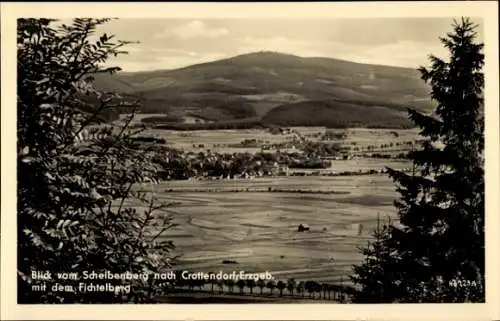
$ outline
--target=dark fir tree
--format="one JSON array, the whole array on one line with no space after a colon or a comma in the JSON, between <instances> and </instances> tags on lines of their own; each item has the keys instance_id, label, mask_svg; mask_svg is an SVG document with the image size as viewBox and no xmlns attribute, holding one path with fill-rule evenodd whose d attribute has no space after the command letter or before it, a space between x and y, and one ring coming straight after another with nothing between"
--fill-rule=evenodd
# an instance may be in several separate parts
<instances>
[{"instance_id":1,"label":"dark fir tree","mask_svg":"<svg viewBox=\"0 0 500 321\"><path fill-rule=\"evenodd\" d=\"M349 277L353 282L362 285L362 291L356 292L353 300L354 302L369 303L389 303L393 301L396 296L397 290L396 283L391 281L395 279L394 256L388 242L390 238L389 228L391 224L390 218L387 223L383 225L378 214L376 228L373 232L374 241L369 242L367 246L359 249L365 258L362 264L358 266L354 266L354 275Z\"/></svg>"},{"instance_id":2,"label":"dark fir tree","mask_svg":"<svg viewBox=\"0 0 500 321\"><path fill-rule=\"evenodd\" d=\"M386 251L391 251L394 280L381 279L377 270L386 267L385 261L372 268L367 262L355 268L354 280L362 288L361 292L380 292L390 286L384 282L393 282L399 287L393 301L406 302L445 302L484 301L484 269L485 265L484 238L484 128L483 94L484 80L482 69L484 61L483 44L476 42L476 26L467 17L453 23L453 32L440 39L451 55L448 61L430 55L430 68L420 67L422 79L431 85L431 98L438 104L433 114L427 114L409 109L410 118L420 129L420 134L423 138L421 146L409 154L416 170L410 173L389 169L389 175L395 181L400 197L396 204L399 216L399 226L392 225L387 233ZM377 280L382 283L377 291L371 289Z\"/></svg>"}]
</instances>

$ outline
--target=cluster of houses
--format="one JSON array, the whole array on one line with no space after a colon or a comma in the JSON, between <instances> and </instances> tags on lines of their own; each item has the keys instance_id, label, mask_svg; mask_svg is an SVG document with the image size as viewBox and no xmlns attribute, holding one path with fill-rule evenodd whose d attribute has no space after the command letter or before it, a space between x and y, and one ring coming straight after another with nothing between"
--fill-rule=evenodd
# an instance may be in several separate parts
<instances>
[{"instance_id":1,"label":"cluster of houses","mask_svg":"<svg viewBox=\"0 0 500 321\"><path fill-rule=\"evenodd\" d=\"M229 174L217 176L211 176L209 172L200 172L199 175L187 178L192 180L197 179L201 179L218 180L241 179L253 179L261 177L272 176L290 176L290 168L286 165L281 165L275 162L273 165L269 166L268 165L264 166L260 169L255 171L251 170L246 171L246 170L241 173L233 174Z\"/></svg>"},{"instance_id":2,"label":"cluster of houses","mask_svg":"<svg viewBox=\"0 0 500 321\"><path fill-rule=\"evenodd\" d=\"M164 168L161 174L163 179L233 179L243 178L247 179L266 176L285 176L289 175L290 170L288 165L285 158L280 161L274 160L275 156L245 153L221 154L211 152L205 153L201 152L199 153L189 152L187 153L176 151L167 154L157 158L158 163Z\"/></svg>"}]
</instances>

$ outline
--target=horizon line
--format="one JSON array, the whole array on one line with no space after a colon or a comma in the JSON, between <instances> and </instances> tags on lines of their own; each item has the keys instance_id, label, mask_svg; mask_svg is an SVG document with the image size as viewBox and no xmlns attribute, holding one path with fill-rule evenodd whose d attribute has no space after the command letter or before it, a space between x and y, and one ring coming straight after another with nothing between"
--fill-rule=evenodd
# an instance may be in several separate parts
<instances>
[{"instance_id":1,"label":"horizon line","mask_svg":"<svg viewBox=\"0 0 500 321\"><path fill-rule=\"evenodd\" d=\"M370 66L376 66L394 68L408 69L417 70L420 66L413 67L397 65L381 64L362 62L357 61L325 56L302 56L295 54L287 52L283 52L270 50L263 50L259 51L251 51L239 54L233 56L229 56L192 64L185 65L173 68L142 69L138 70L126 70L122 69L117 73L135 73L152 72L171 71L180 70L192 67L216 62L235 58L248 55L257 54L261 54L268 53L280 55L291 56L298 58L305 59L328 59L351 63L356 64ZM117 62L116 66L121 68ZM123 51L127 51L125 47Z\"/></svg>"}]
</instances>

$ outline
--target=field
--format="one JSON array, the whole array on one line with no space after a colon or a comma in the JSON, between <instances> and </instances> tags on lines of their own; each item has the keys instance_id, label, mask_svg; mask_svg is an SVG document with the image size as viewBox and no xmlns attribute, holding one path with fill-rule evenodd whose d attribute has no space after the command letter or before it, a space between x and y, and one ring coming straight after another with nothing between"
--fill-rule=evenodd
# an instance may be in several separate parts
<instances>
[{"instance_id":1,"label":"field","mask_svg":"<svg viewBox=\"0 0 500 321\"><path fill-rule=\"evenodd\" d=\"M370 240L370 232L375 226L378 213L382 218L395 215L395 210L392 203L396 196L392 181L384 175L346 177L294 177L248 180L226 181L172 181L153 186L156 196L167 202L177 202L167 210L179 226L169 232L168 238L173 240L177 247L177 254L181 255L179 267L195 271L241 271L256 272L269 271L277 279L315 280L325 282L339 282L342 277L345 284L352 265L363 259L356 249ZM311 194L256 192L223 192L227 190L246 187L265 190L269 187L287 189L334 190L340 194ZM311 231L297 232L298 224L307 224ZM222 260L233 260L237 264L223 264ZM362 234L358 235L358 224L363 226ZM209 188L220 192L208 192ZM179 192L168 192L169 188Z\"/></svg>"},{"instance_id":2,"label":"field","mask_svg":"<svg viewBox=\"0 0 500 321\"><path fill-rule=\"evenodd\" d=\"M141 135L159 138L164 138L170 146L187 151L197 151L209 149L214 152L224 153L243 152L256 153L261 148L245 147L238 148L227 146L237 144L246 139L255 139L270 144L286 142L298 137L296 133L284 134L272 134L268 130L262 129L212 130L182 131L155 129L148 129ZM331 129L331 131L346 133L346 138L340 143L351 148L358 147L358 148L365 147L370 145L379 146L383 144L392 144L414 141L418 138L418 134L417 130L397 130L377 129L351 128L346 130L340 129ZM313 141L318 141L319 137L313 137L313 135L322 134L330 130L323 127L290 127L292 131L297 132L308 140Z\"/></svg>"}]
</instances>

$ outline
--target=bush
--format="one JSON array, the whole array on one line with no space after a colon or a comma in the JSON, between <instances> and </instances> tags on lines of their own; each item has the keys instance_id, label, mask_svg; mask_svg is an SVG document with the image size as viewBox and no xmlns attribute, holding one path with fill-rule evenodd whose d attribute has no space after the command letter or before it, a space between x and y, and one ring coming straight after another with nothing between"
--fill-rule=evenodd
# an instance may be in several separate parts
<instances>
[{"instance_id":1,"label":"bush","mask_svg":"<svg viewBox=\"0 0 500 321\"><path fill-rule=\"evenodd\" d=\"M18 303L83 303L148 302L153 300L159 287L148 280L119 281L111 280L93 280L94 283L132 286L130 293L102 292L54 292L51 286L57 283L78 288L83 271L145 274L162 271L170 267L170 254L173 244L162 237L165 231L172 226L170 218L157 211L162 206L155 206L155 200L146 198L146 194L133 192L133 184L156 180L157 169L151 162L152 152L133 140L134 134L128 127L134 113L121 125L92 125L102 112L112 109L136 108L135 104L125 103L117 95L97 91L93 86L93 74L105 72L115 73L119 68L100 68L110 55L117 55L125 42L112 42L113 37L105 34L93 41L88 38L99 25L106 23L110 19L74 19L72 25L56 27L50 19L19 19L17 32L18 54L18 155ZM126 208L126 200L131 199L147 203L144 211L140 212L133 208ZM57 272L74 272L77 277L72 281L57 280ZM52 273L52 279L41 280L32 275L35 271ZM46 291L33 291L33 286L46 283ZM89 104L82 96L92 97L99 103Z\"/></svg>"}]
</instances>

